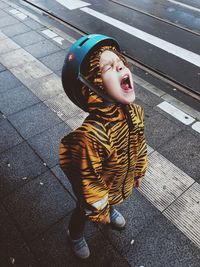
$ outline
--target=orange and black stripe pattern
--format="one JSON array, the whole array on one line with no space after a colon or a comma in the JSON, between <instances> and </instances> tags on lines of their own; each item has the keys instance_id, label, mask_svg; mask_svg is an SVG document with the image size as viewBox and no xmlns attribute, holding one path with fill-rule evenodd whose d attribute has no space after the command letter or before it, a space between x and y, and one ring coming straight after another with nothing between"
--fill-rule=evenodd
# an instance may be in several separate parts
<instances>
[{"instance_id":1,"label":"orange and black stripe pattern","mask_svg":"<svg viewBox=\"0 0 200 267\"><path fill-rule=\"evenodd\" d=\"M114 105L103 107L101 101L98 102L96 98L92 100L95 94L91 93L88 101L91 105L91 110L95 111L95 115L89 115L80 127L63 138L61 142L60 151L60 165L72 184L75 193L87 216L94 221L101 221L109 212L109 206L121 203L125 199L131 194L138 178L143 177L147 167L147 149L144 132L144 113L142 107L131 103L129 111L134 127L130 132L126 117L120 105ZM92 105L95 101L95 109Z\"/></svg>"}]
</instances>

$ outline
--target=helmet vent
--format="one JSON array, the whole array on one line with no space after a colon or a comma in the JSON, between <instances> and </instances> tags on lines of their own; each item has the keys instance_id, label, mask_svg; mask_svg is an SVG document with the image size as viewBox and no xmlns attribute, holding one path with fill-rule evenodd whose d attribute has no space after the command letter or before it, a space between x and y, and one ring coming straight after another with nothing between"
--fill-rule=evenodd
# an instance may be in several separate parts
<instances>
[{"instance_id":1,"label":"helmet vent","mask_svg":"<svg viewBox=\"0 0 200 267\"><path fill-rule=\"evenodd\" d=\"M87 38L83 40L79 45L80 47L90 38Z\"/></svg>"}]
</instances>

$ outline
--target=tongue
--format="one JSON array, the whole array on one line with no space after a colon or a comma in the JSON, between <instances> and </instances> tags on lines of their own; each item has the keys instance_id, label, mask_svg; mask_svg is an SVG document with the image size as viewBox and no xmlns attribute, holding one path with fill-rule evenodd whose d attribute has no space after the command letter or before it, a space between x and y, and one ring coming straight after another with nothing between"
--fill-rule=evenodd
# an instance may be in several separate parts
<instances>
[{"instance_id":1,"label":"tongue","mask_svg":"<svg viewBox=\"0 0 200 267\"><path fill-rule=\"evenodd\" d=\"M123 83L121 86L123 90L129 90L129 84L127 83Z\"/></svg>"}]
</instances>

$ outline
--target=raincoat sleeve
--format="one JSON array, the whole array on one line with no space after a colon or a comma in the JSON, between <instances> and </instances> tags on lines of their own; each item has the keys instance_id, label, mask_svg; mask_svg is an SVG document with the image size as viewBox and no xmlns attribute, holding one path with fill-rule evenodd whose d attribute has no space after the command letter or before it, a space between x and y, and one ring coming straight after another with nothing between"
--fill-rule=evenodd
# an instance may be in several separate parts
<instances>
[{"instance_id":1,"label":"raincoat sleeve","mask_svg":"<svg viewBox=\"0 0 200 267\"><path fill-rule=\"evenodd\" d=\"M105 182L101 177L102 167L102 162L106 156L105 151L99 142L97 142L96 138L93 134L83 133L77 133L79 132L70 134L62 139L60 149L60 165L62 169L65 173L69 179L72 185L74 192L78 199L81 206L85 212L86 215L90 220L100 222L107 217L109 213L108 192L108 188Z\"/></svg>"},{"instance_id":2,"label":"raincoat sleeve","mask_svg":"<svg viewBox=\"0 0 200 267\"><path fill-rule=\"evenodd\" d=\"M147 146L145 138L144 129L144 110L139 105L140 122L140 126L138 132L138 152L136 165L135 170L135 186L138 187L141 182L141 178L144 176L147 168Z\"/></svg>"}]
</instances>

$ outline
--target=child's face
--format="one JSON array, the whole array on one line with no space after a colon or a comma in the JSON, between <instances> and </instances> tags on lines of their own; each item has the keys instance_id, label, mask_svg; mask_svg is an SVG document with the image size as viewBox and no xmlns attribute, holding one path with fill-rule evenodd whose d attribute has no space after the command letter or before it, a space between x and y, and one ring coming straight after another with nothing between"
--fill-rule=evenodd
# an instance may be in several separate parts
<instances>
[{"instance_id":1,"label":"child's face","mask_svg":"<svg viewBox=\"0 0 200 267\"><path fill-rule=\"evenodd\" d=\"M135 99L135 95L132 75L129 69L124 64L118 56L114 53L112 51L106 50L101 55L99 64L100 64L101 75L102 77L103 83L107 92L112 98L118 102L125 104L127 104L132 103Z\"/></svg>"}]
</instances>

